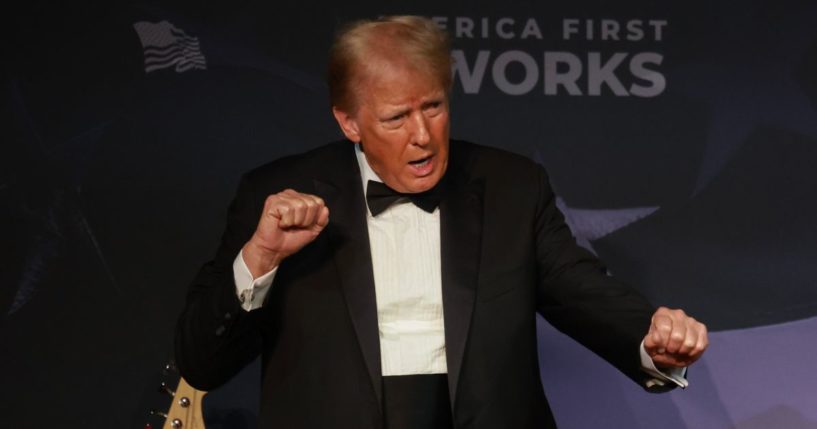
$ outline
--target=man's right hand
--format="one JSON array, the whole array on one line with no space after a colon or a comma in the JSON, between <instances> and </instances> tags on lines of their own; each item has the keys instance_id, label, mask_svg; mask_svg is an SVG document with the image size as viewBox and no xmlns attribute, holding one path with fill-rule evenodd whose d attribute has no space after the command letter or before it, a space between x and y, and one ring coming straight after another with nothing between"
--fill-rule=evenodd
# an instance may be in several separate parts
<instances>
[{"instance_id":1,"label":"man's right hand","mask_svg":"<svg viewBox=\"0 0 817 429\"><path fill-rule=\"evenodd\" d=\"M328 223L329 217L329 210L322 199L316 196L297 192L290 188L281 192L267 197L262 214L255 232L250 240L244 245L242 252L244 261L255 279L278 266L284 259L297 252L316 238Z\"/></svg>"}]
</instances>

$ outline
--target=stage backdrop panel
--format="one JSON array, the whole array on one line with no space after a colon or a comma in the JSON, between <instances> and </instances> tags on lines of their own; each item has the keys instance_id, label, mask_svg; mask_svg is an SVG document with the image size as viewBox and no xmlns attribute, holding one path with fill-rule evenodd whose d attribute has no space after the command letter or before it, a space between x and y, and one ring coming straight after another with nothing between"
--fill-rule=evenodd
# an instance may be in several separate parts
<instances>
[{"instance_id":1,"label":"stage backdrop panel","mask_svg":"<svg viewBox=\"0 0 817 429\"><path fill-rule=\"evenodd\" d=\"M647 395L602 361L539 320L541 378L560 427L817 428L817 380L810 357L817 354L817 263L817 33L817 4L811 1L675 2L581 0L574 2L412 2L410 6L368 1L353 5L305 0L292 5L258 2L105 5L29 3L5 25L2 101L4 122L0 161L0 236L2 240L0 355L2 421L9 427L142 427L149 409L168 406L155 391L164 362L171 357L173 326L193 274L214 252L240 173L269 160L314 147L341 136L330 114L324 77L327 47L340 24L353 19L408 13L430 16L452 35L455 80L452 95L452 136L515 151L547 167L560 205L579 242L606 261L610 270L660 305L681 306L713 328L711 350L690 372L691 387L664 395ZM212 427L255 427L258 363L213 394L204 409Z\"/></svg>"}]
</instances>

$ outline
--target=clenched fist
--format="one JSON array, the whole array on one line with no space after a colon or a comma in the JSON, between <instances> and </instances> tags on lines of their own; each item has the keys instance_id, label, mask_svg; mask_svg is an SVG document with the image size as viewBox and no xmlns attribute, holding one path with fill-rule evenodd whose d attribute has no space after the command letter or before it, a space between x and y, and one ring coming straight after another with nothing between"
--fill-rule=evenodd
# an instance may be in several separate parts
<instances>
[{"instance_id":1,"label":"clenched fist","mask_svg":"<svg viewBox=\"0 0 817 429\"><path fill-rule=\"evenodd\" d=\"M252 237L243 248L243 258L254 278L258 277L278 266L284 259L297 252L306 245L314 240L328 223L329 219L329 210L322 199L316 196L297 192L291 189L287 189L281 192L267 197L262 214L255 232Z\"/></svg>"},{"instance_id":2,"label":"clenched fist","mask_svg":"<svg viewBox=\"0 0 817 429\"><path fill-rule=\"evenodd\" d=\"M706 326L687 315L681 310L672 310L661 306L653 315L651 325L648 333L644 339L644 349L651 357L657 367L685 367L696 361L708 346L707 330Z\"/></svg>"}]
</instances>

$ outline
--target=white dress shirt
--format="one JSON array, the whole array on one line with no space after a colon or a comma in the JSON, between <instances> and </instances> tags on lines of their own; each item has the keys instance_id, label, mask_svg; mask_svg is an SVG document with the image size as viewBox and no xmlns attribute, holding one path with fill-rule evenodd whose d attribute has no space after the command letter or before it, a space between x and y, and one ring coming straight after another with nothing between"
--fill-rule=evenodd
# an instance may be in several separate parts
<instances>
[{"instance_id":1,"label":"white dress shirt","mask_svg":"<svg viewBox=\"0 0 817 429\"><path fill-rule=\"evenodd\" d=\"M375 218L367 208L367 222L374 275L381 354L382 375L439 374L447 372L440 260L440 218L439 207L429 214L406 200L397 202ZM254 280L240 252L233 264L236 291L243 308L248 311L261 307L273 281L277 268ZM654 377L647 382L648 386L672 383L687 388L686 368L664 372L658 371L641 342L640 351L642 369ZM368 180L383 182L369 165L358 145L355 146L365 196Z\"/></svg>"}]
</instances>

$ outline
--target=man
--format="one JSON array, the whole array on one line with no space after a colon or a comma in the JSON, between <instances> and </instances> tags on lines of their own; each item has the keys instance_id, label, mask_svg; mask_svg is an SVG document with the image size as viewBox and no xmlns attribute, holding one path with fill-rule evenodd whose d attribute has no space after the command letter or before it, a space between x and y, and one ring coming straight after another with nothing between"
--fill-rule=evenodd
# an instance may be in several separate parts
<instances>
[{"instance_id":1,"label":"man","mask_svg":"<svg viewBox=\"0 0 817 429\"><path fill-rule=\"evenodd\" d=\"M555 428L539 378L535 323L535 312L604 358L645 388L661 390L686 383L683 369L699 357L707 345L706 328L679 310L653 309L642 297L609 276L593 256L577 246L558 210L544 170L527 159L500 150L449 140L448 92L452 81L448 39L431 21L417 17L393 17L353 24L339 35L331 51L329 81L334 116L347 139L297 156L280 159L245 175L230 210L227 228L214 261L205 265L194 282L177 330L177 360L183 375L194 386L207 390L223 383L260 352L262 357L261 427L426 428Z\"/></svg>"}]
</instances>

